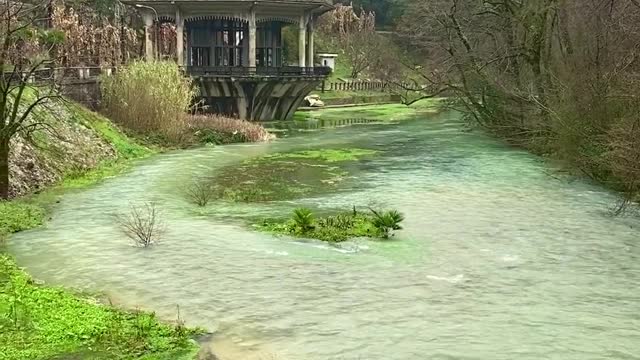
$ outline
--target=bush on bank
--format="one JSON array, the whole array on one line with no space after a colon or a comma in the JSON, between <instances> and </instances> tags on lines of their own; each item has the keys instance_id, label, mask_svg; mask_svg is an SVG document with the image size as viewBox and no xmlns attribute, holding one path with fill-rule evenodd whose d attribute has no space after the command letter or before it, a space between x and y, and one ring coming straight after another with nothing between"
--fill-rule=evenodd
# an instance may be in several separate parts
<instances>
[{"instance_id":1,"label":"bush on bank","mask_svg":"<svg viewBox=\"0 0 640 360\"><path fill-rule=\"evenodd\" d=\"M270 140L271 136L261 125L218 115L189 115L197 92L191 78L185 76L175 62L165 61L157 62L135 62L121 69L113 76L105 76L102 81L103 107L106 114L120 125L154 142L164 145L185 147L190 145L204 143L223 144L239 142L253 142Z\"/></svg>"},{"instance_id":2,"label":"bush on bank","mask_svg":"<svg viewBox=\"0 0 640 360\"><path fill-rule=\"evenodd\" d=\"M152 62L138 61L120 69L112 76L104 76L101 81L102 93L102 105L106 114L117 123L140 134L161 134L172 140L177 140L182 135L184 114L188 112L196 93L191 78L184 76L177 65L173 62L165 61Z\"/></svg>"}]
</instances>

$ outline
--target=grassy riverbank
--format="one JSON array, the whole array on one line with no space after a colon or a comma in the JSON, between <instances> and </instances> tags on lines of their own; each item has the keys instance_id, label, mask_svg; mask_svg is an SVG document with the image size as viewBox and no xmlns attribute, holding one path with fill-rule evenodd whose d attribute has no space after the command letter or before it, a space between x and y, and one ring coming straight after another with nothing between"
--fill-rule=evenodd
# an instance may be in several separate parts
<instances>
[{"instance_id":1,"label":"grassy riverbank","mask_svg":"<svg viewBox=\"0 0 640 360\"><path fill-rule=\"evenodd\" d=\"M69 104L67 110L71 116L69 121L89 129L105 143L112 147L113 155L106 157L92 168L64 169L59 182L44 190L32 193L15 199L11 201L0 202L0 241L5 238L8 234L33 228L43 224L50 207L65 190L93 185L107 178L121 173L130 167L131 161L149 156L160 149L148 147L127 136L107 119L76 104ZM50 157L44 156L41 161L47 163ZM43 164L42 168L50 168L50 164Z\"/></svg>"},{"instance_id":2,"label":"grassy riverbank","mask_svg":"<svg viewBox=\"0 0 640 360\"><path fill-rule=\"evenodd\" d=\"M38 285L31 277L18 267L9 256L0 255L0 358L7 360L42 359L193 359L198 348L190 337L197 332L186 328L179 324L175 325L164 324L158 321L153 314L141 312L127 312L100 304L95 299L72 293L66 290Z\"/></svg>"},{"instance_id":3,"label":"grassy riverbank","mask_svg":"<svg viewBox=\"0 0 640 360\"><path fill-rule=\"evenodd\" d=\"M0 358L9 360L44 359L193 359L199 347L190 339L195 332L180 325L163 324L150 313L125 311L101 304L93 297L39 284L17 265L9 255L2 253L0 247ZM0 202L0 243L6 241L9 234L35 228L45 223L51 207L64 192L70 189L89 186L121 173L130 167L133 160L143 158L162 149L145 146L122 132L107 119L78 105L70 104L67 110L72 116L59 122L71 122L92 131L113 150L113 155L105 158L90 169L66 169L62 175L62 180L47 189L9 201Z\"/></svg>"},{"instance_id":4,"label":"grassy riverbank","mask_svg":"<svg viewBox=\"0 0 640 360\"><path fill-rule=\"evenodd\" d=\"M0 358L8 360L43 359L193 359L199 347L189 339L197 332L179 325L162 324L153 314L134 311L125 311L101 304L93 297L58 288L54 288L38 284L7 255L0 252ZM65 189L91 185L128 167L125 159L71 179L43 193L22 199L0 203L0 232L7 234L34 228L44 224L48 208Z\"/></svg>"}]
</instances>

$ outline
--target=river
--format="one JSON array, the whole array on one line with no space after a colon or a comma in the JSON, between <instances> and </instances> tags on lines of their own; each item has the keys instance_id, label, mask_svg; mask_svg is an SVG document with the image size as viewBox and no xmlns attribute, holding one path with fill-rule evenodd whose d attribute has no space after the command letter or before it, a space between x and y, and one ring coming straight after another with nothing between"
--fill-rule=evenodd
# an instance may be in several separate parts
<instances>
[{"instance_id":1,"label":"river","mask_svg":"<svg viewBox=\"0 0 640 360\"><path fill-rule=\"evenodd\" d=\"M640 359L640 222L628 217L612 217L607 210L616 200L616 195L585 181L560 176L541 159L502 144L477 131L467 131L455 113L419 116L396 124L366 124L295 133L273 143L209 147L168 153L138 162L132 171L86 190L70 192L55 207L47 227L15 235L9 249L34 276L50 283L111 294L119 304L156 311L162 318L175 319L178 311L188 325L204 326L214 332L213 348L230 359L324 360L329 359L532 359L592 360L599 359ZM372 148L378 155L349 165L349 179L337 189L329 189L300 200L250 204L216 202L203 211L188 203L181 191L192 177L209 174L218 168L269 153L325 148ZM300 204L319 211L354 205L376 204L398 209L406 215L404 227L392 241L355 240L337 246L273 236L253 230L248 224L255 217L285 215ZM161 206L168 231L160 244L146 250L133 247L116 227L113 216L130 204L153 200Z\"/></svg>"}]
</instances>

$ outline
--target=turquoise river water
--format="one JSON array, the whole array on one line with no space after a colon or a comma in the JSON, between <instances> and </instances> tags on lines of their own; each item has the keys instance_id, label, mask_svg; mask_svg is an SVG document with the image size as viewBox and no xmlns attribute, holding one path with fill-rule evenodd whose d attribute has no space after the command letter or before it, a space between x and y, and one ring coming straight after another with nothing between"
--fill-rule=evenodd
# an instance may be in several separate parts
<instances>
[{"instance_id":1,"label":"turquoise river water","mask_svg":"<svg viewBox=\"0 0 640 360\"><path fill-rule=\"evenodd\" d=\"M156 311L162 318L176 319L178 306L187 325L202 326L214 332L212 348L224 359L284 359L288 360L369 359L561 359L565 360L640 359L640 221L627 217L612 217L608 211L617 196L588 182L556 176L547 163L522 151L511 149L480 133L467 131L454 113L421 116L395 124L365 124L300 132L270 143L211 147L169 153L140 161L131 172L94 187L63 196L46 227L15 235L9 249L34 276L50 283L108 293L121 305ZM206 176L221 167L269 153L315 149L354 147L379 150L376 156L348 165L349 176L337 190L328 188L312 198L257 204L212 203L204 211L186 202L182 189L195 176ZM336 246L269 235L252 230L249 219L285 215L300 204L318 210L349 208L354 204L397 208L407 216L403 228L392 241L355 240ZM155 201L161 208L168 231L160 244L148 249L134 248L118 228L112 216L133 203Z\"/></svg>"}]
</instances>

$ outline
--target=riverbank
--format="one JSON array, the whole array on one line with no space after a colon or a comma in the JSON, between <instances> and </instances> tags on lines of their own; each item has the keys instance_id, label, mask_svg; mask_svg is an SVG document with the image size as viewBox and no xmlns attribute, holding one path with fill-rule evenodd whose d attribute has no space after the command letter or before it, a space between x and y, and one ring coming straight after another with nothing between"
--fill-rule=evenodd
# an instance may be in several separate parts
<instances>
[{"instance_id":1,"label":"riverbank","mask_svg":"<svg viewBox=\"0 0 640 360\"><path fill-rule=\"evenodd\" d=\"M175 323L163 323L151 313L118 309L95 296L47 286L33 279L4 251L9 235L45 225L51 209L68 190L88 187L127 171L135 160L147 157L175 146L183 147L185 143L172 145L155 143L152 138L138 139L127 135L105 117L72 103L56 104L56 112L39 111L37 117L46 119L56 133L40 132L39 142L47 146L39 147L21 139L16 140L17 148L11 155L14 200L0 202L0 358L9 360L74 358L109 359L119 358L166 359L193 359L200 348L191 338L202 331L184 327L177 310ZM186 144L214 144L267 140L269 134L261 126L231 119L219 118L191 117L187 128L190 135ZM60 134L66 135L64 139L59 138Z\"/></svg>"},{"instance_id":2,"label":"riverbank","mask_svg":"<svg viewBox=\"0 0 640 360\"><path fill-rule=\"evenodd\" d=\"M192 359L199 347L190 339L197 331L186 328L179 323L174 325L161 323L152 313L122 310L103 304L95 297L63 289L49 287L34 280L14 262L13 258L0 250L0 332L0 358L10 360L50 358L82 358L103 359L126 358L165 359ZM14 170L29 166L41 169L49 176L26 179L23 172L14 171L14 178L21 182L20 193L31 190L35 192L7 202L0 202L0 242L6 242L9 234L36 228L44 224L51 208L62 194L71 189L86 187L123 172L130 167L133 160L149 156L161 150L142 145L122 132L106 119L72 103L65 114L70 117L50 119L57 125L56 129L71 130L70 134L80 134L86 147L70 148L67 153L72 159L52 155L43 150L42 156L20 156L28 153L38 155L40 148L22 148L22 152L14 153ZM89 144L97 144L104 150L97 152L107 156L92 156ZM67 165L82 164L74 170L54 166L60 161ZM43 138L54 146L53 139Z\"/></svg>"},{"instance_id":3,"label":"riverbank","mask_svg":"<svg viewBox=\"0 0 640 360\"><path fill-rule=\"evenodd\" d=\"M139 359L193 359L199 348L190 338L200 332L183 326L179 317L176 324L166 324L159 321L153 313L120 310L100 303L96 298L81 294L76 294L68 290L43 286L30 277L25 271L19 268L9 256L0 254L0 312L3 316L0 320L0 358L7 360L42 359Z\"/></svg>"}]
</instances>

